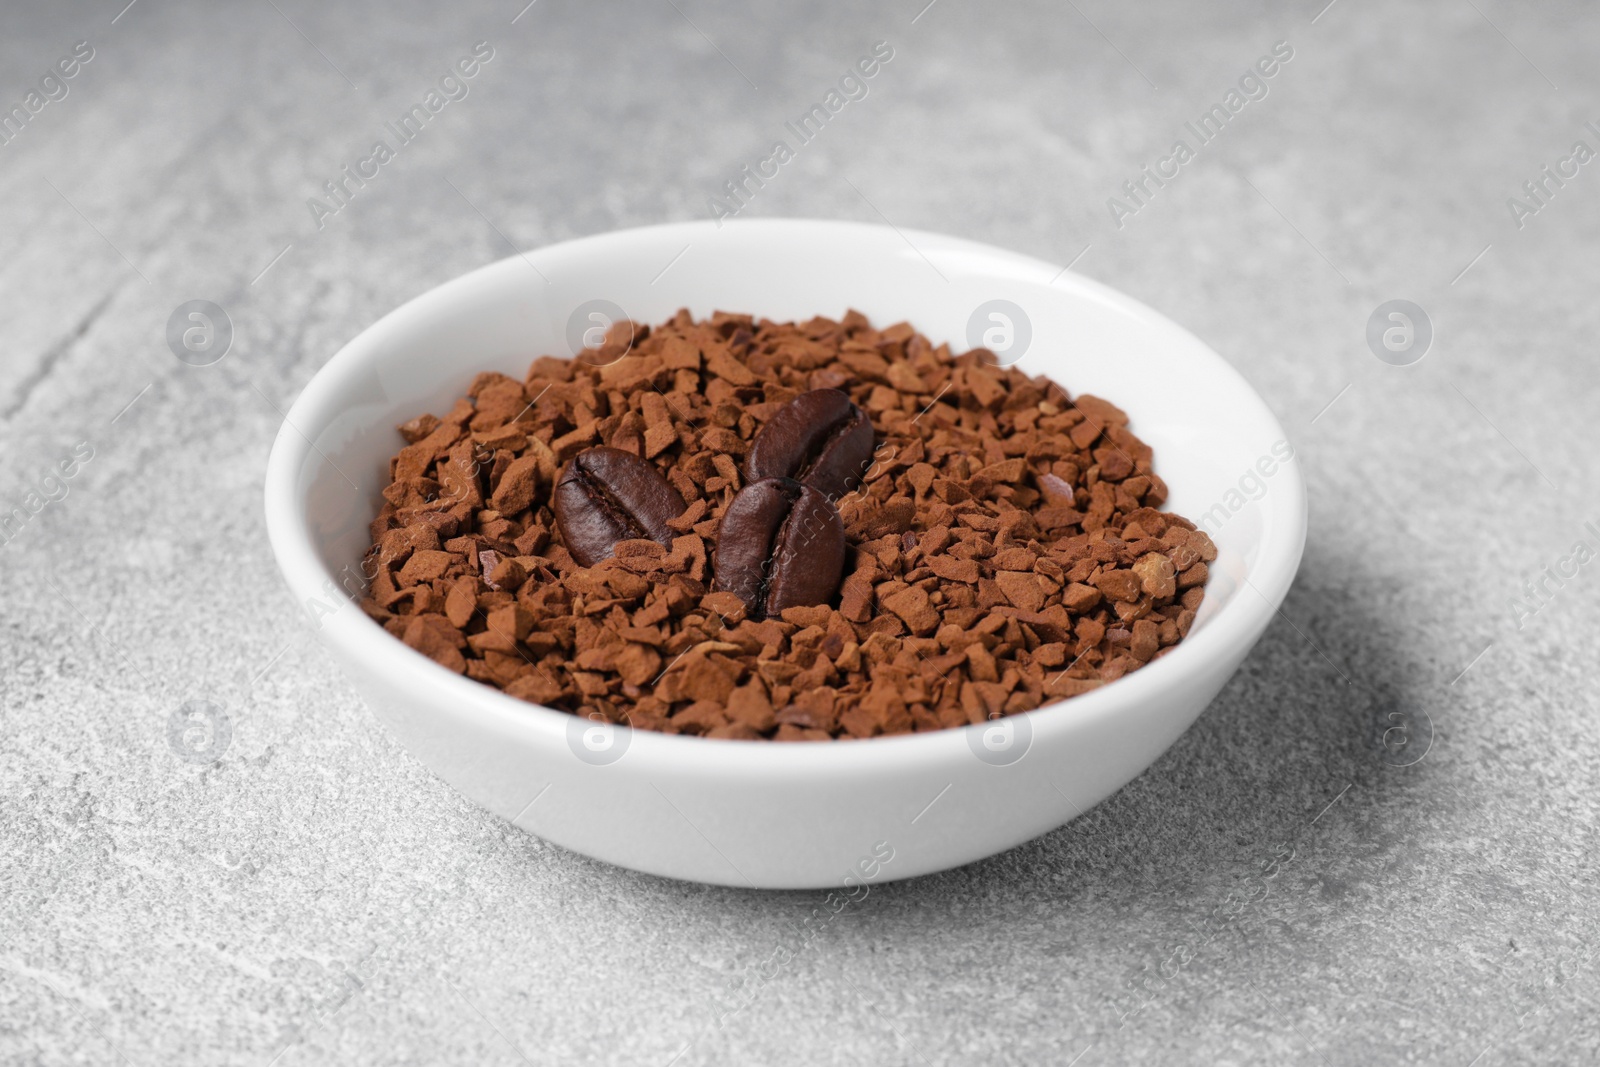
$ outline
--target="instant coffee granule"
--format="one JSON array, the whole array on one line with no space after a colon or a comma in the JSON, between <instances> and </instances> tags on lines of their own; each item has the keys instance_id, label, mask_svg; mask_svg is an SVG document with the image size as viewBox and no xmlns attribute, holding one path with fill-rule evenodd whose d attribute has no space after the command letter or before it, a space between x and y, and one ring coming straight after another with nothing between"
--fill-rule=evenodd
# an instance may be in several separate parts
<instances>
[{"instance_id":1,"label":"instant coffee granule","mask_svg":"<svg viewBox=\"0 0 1600 1067\"><path fill-rule=\"evenodd\" d=\"M1167 653L1191 628L1216 546L1186 518L1157 510L1168 495L1146 447L1114 404L1002 366L982 349L955 357L903 323L878 331L860 314L783 324L723 312L699 322L683 311L657 328L622 322L576 360L536 358L524 381L484 372L444 416L422 415L404 424L365 568L374 576L362 609L393 635L441 665L529 701L633 727L721 738L795 740L877 736L981 723L1095 689Z\"/></svg>"}]
</instances>

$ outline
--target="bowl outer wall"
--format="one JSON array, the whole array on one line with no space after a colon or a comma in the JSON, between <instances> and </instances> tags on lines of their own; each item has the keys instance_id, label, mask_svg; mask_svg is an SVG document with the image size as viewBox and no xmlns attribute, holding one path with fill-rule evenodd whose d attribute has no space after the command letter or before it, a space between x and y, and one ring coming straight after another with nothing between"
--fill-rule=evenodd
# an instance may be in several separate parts
<instances>
[{"instance_id":1,"label":"bowl outer wall","mask_svg":"<svg viewBox=\"0 0 1600 1067\"><path fill-rule=\"evenodd\" d=\"M1225 552L1212 581L1232 566L1234 587L1227 601L1170 655L1099 691L1022 716L1032 737L1024 758L1005 767L983 763L969 740L980 728L825 745L720 742L631 731L623 758L602 767L579 760L571 743L572 715L534 707L445 670L401 645L337 595L337 566L311 511L333 480L325 454L345 458L354 441L388 426L346 418L374 391L410 414L429 405L388 395L382 356L424 334L461 337L478 317L500 315L559 352L553 318L523 305L564 303L541 295L535 275L613 271L701 247L705 256L764 262L775 256L864 271L849 302L882 323L918 284L912 270L975 294L1017 295L1035 309L1056 299L1121 318L1183 356L1184 385L1224 399L1231 431L1251 446L1232 443L1233 460L1284 436L1264 404L1225 362L1181 328L1121 294L1037 260L939 235L844 223L759 219L716 229L709 223L674 224L582 239L495 263L434 289L390 314L345 346L308 384L282 427L269 464L266 495L269 535L292 593L315 617L318 631L376 712L416 757L471 798L555 843L620 865L674 877L738 886L805 887L836 885L883 841L896 857L875 873L878 880L925 873L990 855L1059 825L1114 791L1158 757L1202 711L1265 628L1290 585L1305 541L1305 494L1296 464L1285 463L1267 495L1217 538ZM446 406L484 363L473 358L470 339L451 352L430 402ZM372 515L382 471L361 469L338 478L357 487L345 502L358 514ZM1161 434L1140 421L1140 396L1112 394L1147 441ZM691 285L655 298L708 312ZM1073 366L1023 363L1075 388ZM712 304L778 316L758 298ZM894 274L901 293L875 298L873 281ZM825 300L798 277L788 301ZM958 329L947 323L929 335L964 349ZM492 356L527 363L536 350ZM649 283L623 278L614 292ZM823 306L789 316L845 310Z\"/></svg>"}]
</instances>

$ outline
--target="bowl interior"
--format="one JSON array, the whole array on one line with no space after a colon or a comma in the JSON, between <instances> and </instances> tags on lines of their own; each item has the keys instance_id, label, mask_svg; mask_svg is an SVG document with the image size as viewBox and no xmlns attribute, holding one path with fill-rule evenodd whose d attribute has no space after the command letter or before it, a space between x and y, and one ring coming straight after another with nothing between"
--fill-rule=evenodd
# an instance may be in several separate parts
<instances>
[{"instance_id":1,"label":"bowl interior","mask_svg":"<svg viewBox=\"0 0 1600 1067\"><path fill-rule=\"evenodd\" d=\"M1159 314L1110 289L1041 261L938 235L866 225L795 220L754 220L726 224L690 223L605 234L512 257L452 281L408 303L360 335L319 373L290 413L269 478L269 524L292 585L309 583L295 563L314 561L315 579L352 589L393 453L403 444L393 427L425 411L443 413L481 370L497 370L520 379L539 355L573 356L584 330L619 311L639 323L657 323L685 306L698 317L721 309L780 320L863 311L880 328L902 320L956 352L965 351L975 311L998 299L1020 308L1031 338L1017 367L1049 376L1072 394L1095 393L1129 412L1132 430L1153 447L1157 471L1171 488L1167 507L1201 524L1219 545L1205 607L1188 642L1138 675L1155 672L1228 615L1270 611L1282 597L1297 566L1304 532L1304 491L1281 428L1253 390L1207 346ZM373 626L361 616L339 625Z\"/></svg>"}]
</instances>

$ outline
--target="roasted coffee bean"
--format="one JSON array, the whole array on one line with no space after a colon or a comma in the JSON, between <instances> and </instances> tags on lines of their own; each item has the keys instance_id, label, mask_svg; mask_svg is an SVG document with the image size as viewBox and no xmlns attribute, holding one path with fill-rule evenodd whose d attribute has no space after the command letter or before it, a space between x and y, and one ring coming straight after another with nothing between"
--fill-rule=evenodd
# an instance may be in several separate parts
<instances>
[{"instance_id":1,"label":"roasted coffee bean","mask_svg":"<svg viewBox=\"0 0 1600 1067\"><path fill-rule=\"evenodd\" d=\"M870 463L874 445L874 429L866 413L838 389L816 389L800 395L778 410L764 425L751 446L745 465L746 480L752 482L768 478L792 478L818 491L832 501L860 487Z\"/></svg>"},{"instance_id":2,"label":"roasted coffee bean","mask_svg":"<svg viewBox=\"0 0 1600 1067\"><path fill-rule=\"evenodd\" d=\"M846 549L843 523L836 507L820 492L791 479L771 478L750 483L732 499L722 519L713 561L715 589L734 593L747 607L751 619L758 620L790 608L828 603L839 589Z\"/></svg>"},{"instance_id":3,"label":"roasted coffee bean","mask_svg":"<svg viewBox=\"0 0 1600 1067\"><path fill-rule=\"evenodd\" d=\"M603 445L581 452L570 461L560 475L553 494L556 521L566 547L576 561L587 567L612 556L618 541L647 538L670 547L674 534L666 523L684 512L686 505L680 493L647 461L635 454Z\"/></svg>"}]
</instances>

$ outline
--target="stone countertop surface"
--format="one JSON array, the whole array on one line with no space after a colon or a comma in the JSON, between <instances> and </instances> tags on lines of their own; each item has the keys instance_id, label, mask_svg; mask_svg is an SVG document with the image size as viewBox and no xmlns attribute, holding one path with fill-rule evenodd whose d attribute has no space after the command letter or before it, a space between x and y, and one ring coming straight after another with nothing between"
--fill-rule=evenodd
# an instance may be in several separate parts
<instances>
[{"instance_id":1,"label":"stone countertop surface","mask_svg":"<svg viewBox=\"0 0 1600 1067\"><path fill-rule=\"evenodd\" d=\"M75 1L5 11L0 106L25 108L0 147L0 280L7 310L0 378L0 511L24 510L0 544L0 1062L26 1064L1031 1063L1568 1064L1600 1058L1596 672L1600 607L1595 250L1600 234L1600 85L1591 56L1600 14L1571 0L1184 4L906 2L762 9L698 0L591 7L557 0L358 4ZM795 931L822 896L685 885L616 869L555 848L474 807L404 753L355 696L281 585L261 524L263 465L283 410L342 342L409 297L514 250L630 226L691 218L882 40L894 58L740 210L743 216L826 216L953 233L1066 264L1161 309L1223 353L1262 393L1292 436L1310 488L1310 535L1300 575L1278 619L1206 714L1150 770L1078 821L984 863L875 890L805 941ZM336 212L307 206L481 40L493 51L457 99ZM173 309L195 298L222 304L234 325L230 351L208 367L178 361L164 339ZM195 762L168 733L172 712L192 699L224 707L230 737L214 762ZM1400 298L1421 307L1432 344L1378 358L1366 335L1376 308ZM1204 142L1190 131L1216 104L1230 121ZM1415 743L1396 754L1382 737L1397 722Z\"/></svg>"}]
</instances>

